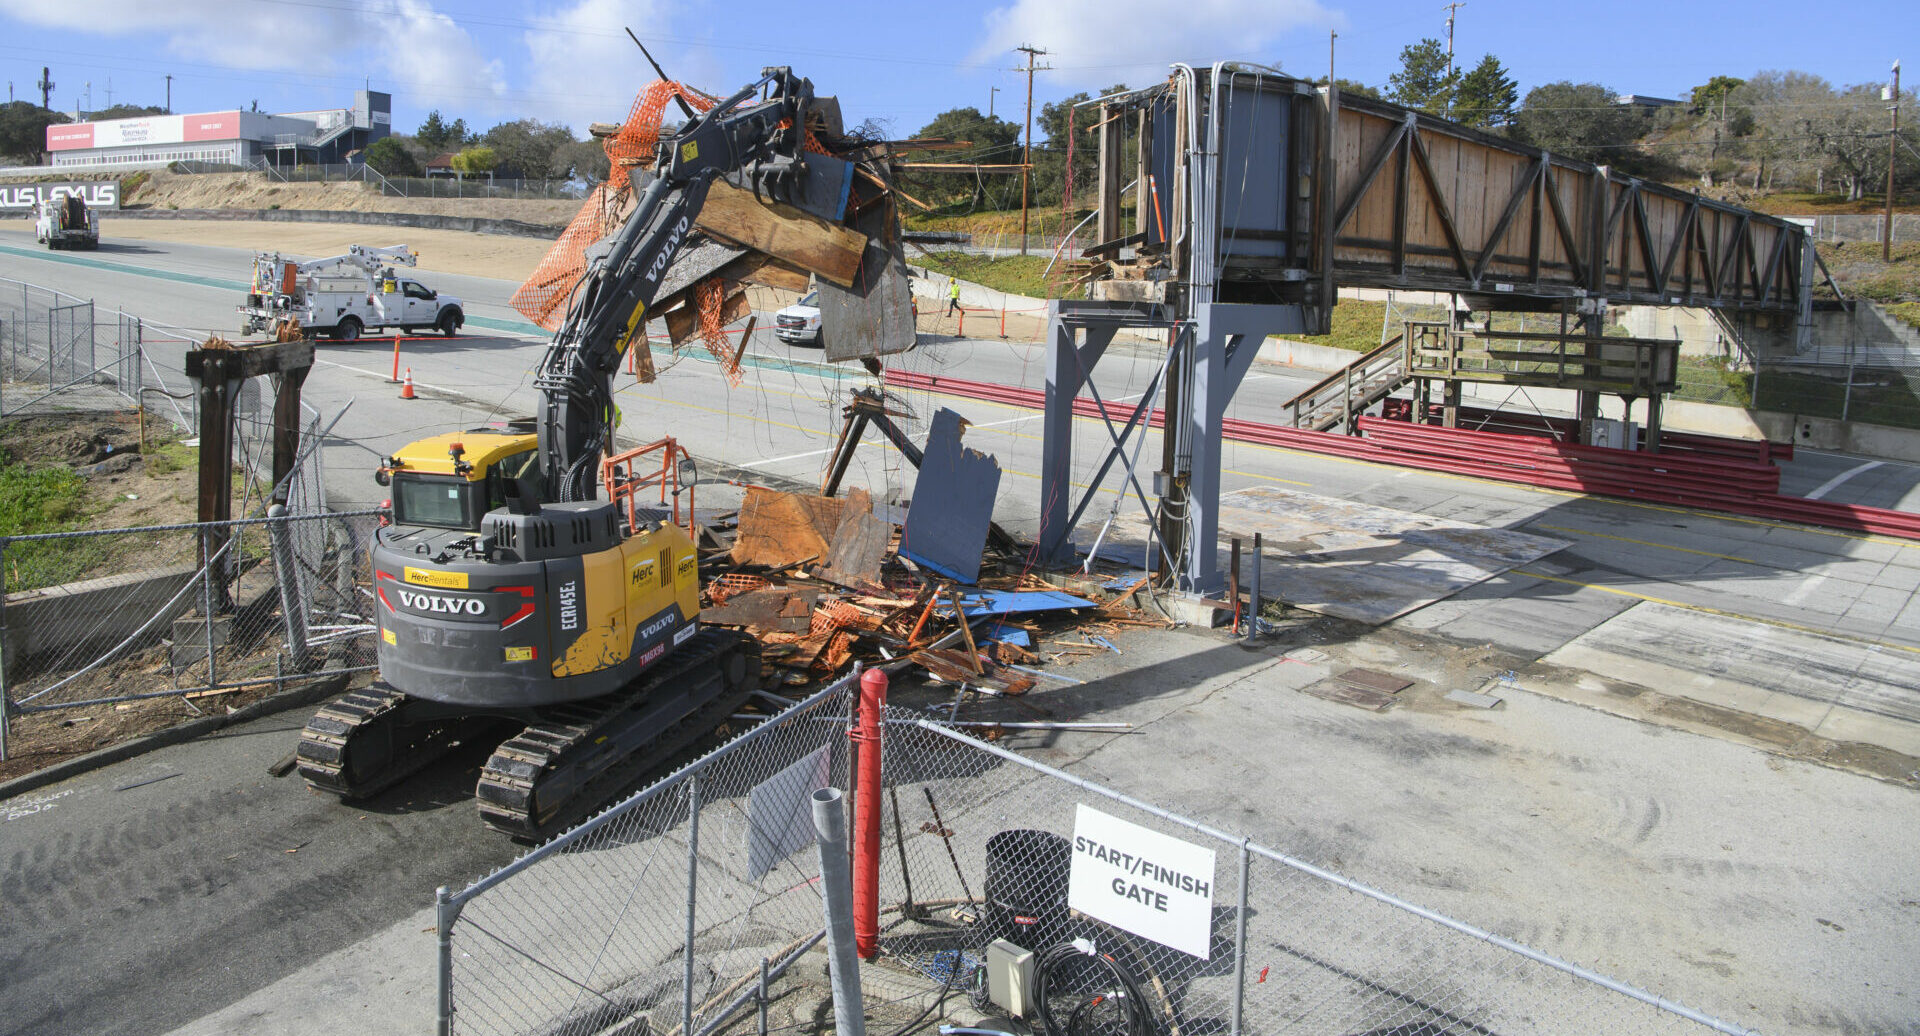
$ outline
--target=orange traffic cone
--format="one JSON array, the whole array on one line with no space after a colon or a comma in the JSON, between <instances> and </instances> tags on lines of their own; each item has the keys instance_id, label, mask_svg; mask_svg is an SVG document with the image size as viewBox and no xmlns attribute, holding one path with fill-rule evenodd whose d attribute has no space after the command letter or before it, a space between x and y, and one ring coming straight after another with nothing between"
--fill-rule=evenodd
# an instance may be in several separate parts
<instances>
[{"instance_id":1,"label":"orange traffic cone","mask_svg":"<svg viewBox=\"0 0 1920 1036\"><path fill-rule=\"evenodd\" d=\"M410 366L405 370L405 376L400 394L400 398L405 399L417 399Z\"/></svg>"}]
</instances>

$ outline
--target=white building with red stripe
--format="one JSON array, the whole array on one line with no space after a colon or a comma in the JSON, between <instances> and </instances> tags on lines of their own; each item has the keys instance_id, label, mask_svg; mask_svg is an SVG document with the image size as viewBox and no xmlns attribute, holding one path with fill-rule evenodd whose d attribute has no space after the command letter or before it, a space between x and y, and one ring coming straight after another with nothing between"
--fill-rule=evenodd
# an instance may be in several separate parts
<instances>
[{"instance_id":1,"label":"white building with red stripe","mask_svg":"<svg viewBox=\"0 0 1920 1036\"><path fill-rule=\"evenodd\" d=\"M352 153L391 133L391 98L386 93L359 90L352 108L276 114L236 110L49 125L45 134L52 167L108 167L187 161L246 166L263 159L275 165L342 162Z\"/></svg>"}]
</instances>

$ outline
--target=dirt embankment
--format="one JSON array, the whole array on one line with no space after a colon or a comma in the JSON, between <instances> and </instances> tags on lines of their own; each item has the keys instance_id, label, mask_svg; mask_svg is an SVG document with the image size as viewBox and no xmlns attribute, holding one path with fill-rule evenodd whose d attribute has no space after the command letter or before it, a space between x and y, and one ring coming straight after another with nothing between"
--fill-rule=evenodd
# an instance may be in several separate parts
<instances>
[{"instance_id":1,"label":"dirt embankment","mask_svg":"<svg viewBox=\"0 0 1920 1036\"><path fill-rule=\"evenodd\" d=\"M360 182L286 183L260 172L185 174L158 171L121 202L124 207L162 209L310 209L344 211L386 211L517 220L539 224L564 224L574 216L582 203L576 199L549 199L397 197L384 194L377 186Z\"/></svg>"}]
</instances>

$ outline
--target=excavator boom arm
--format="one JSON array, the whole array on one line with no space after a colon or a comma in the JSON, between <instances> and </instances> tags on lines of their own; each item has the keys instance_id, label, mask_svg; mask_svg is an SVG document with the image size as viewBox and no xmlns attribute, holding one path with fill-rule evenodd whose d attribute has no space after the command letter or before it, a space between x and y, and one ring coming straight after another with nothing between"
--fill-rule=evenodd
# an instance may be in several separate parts
<instances>
[{"instance_id":1,"label":"excavator boom arm","mask_svg":"<svg viewBox=\"0 0 1920 1036\"><path fill-rule=\"evenodd\" d=\"M592 499L598 479L597 464L610 443L615 418L609 380L636 336L643 334L648 313L716 178L744 172L755 188L783 201L795 197L806 176L801 146L812 84L777 67L659 142L653 178L624 226L588 250L588 268L536 374L535 386L543 395L539 422L540 454L550 499L561 501ZM752 100L762 87L771 87L765 100Z\"/></svg>"}]
</instances>

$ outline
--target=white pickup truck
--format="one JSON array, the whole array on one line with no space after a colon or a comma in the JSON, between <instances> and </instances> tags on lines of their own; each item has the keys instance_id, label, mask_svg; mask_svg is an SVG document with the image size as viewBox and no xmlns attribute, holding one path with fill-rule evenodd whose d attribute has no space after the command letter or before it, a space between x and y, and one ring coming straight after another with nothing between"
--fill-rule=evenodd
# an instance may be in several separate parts
<instances>
[{"instance_id":1,"label":"white pickup truck","mask_svg":"<svg viewBox=\"0 0 1920 1036\"><path fill-rule=\"evenodd\" d=\"M252 283L245 304L238 308L244 317L243 333L250 334L294 321L308 334L326 334L338 341L354 341L364 333L397 329L407 334L431 328L451 337L465 324L463 301L396 274L393 265L413 266L418 257L404 246L371 247L354 244L345 255L301 262L273 253L256 254Z\"/></svg>"}]
</instances>

